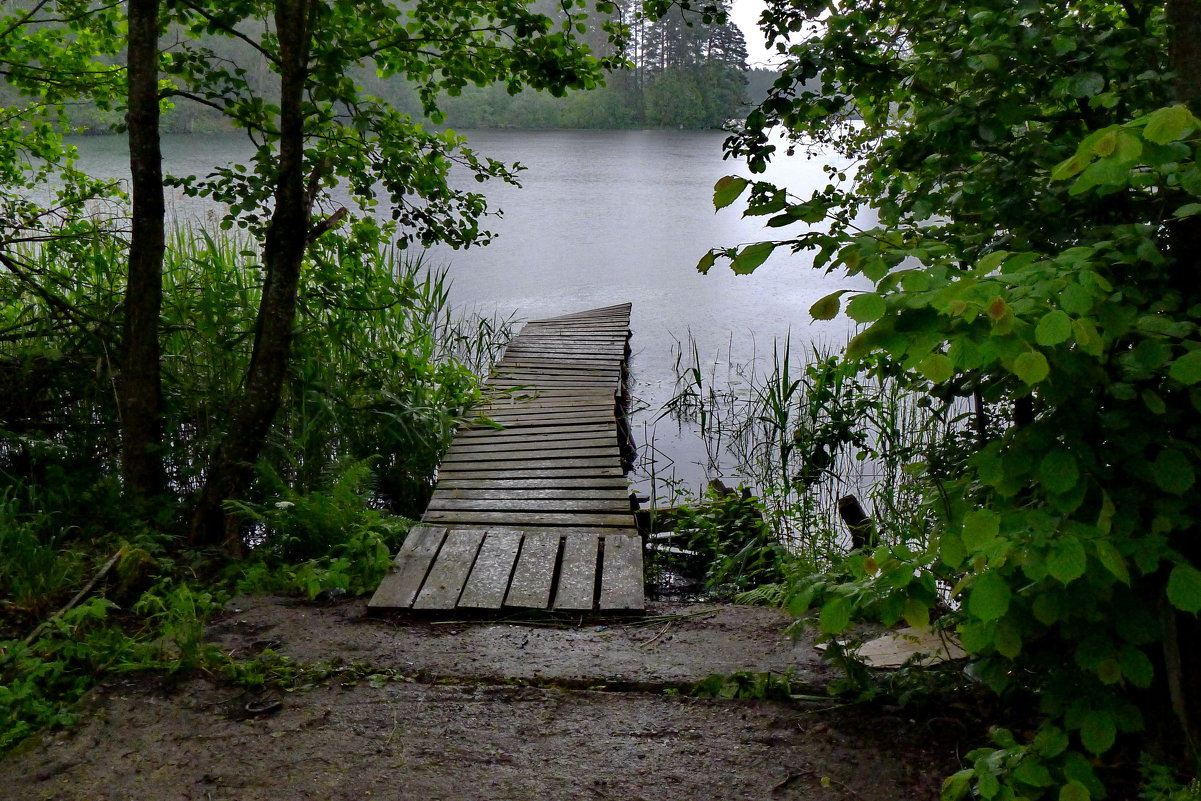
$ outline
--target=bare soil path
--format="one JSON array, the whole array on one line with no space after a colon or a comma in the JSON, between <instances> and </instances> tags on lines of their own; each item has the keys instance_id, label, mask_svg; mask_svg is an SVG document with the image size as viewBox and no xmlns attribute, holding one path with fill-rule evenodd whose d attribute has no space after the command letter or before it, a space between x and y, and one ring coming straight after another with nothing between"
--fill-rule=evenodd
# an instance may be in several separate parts
<instances>
[{"instance_id":1,"label":"bare soil path","mask_svg":"<svg viewBox=\"0 0 1201 801\"><path fill-rule=\"evenodd\" d=\"M253 697L215 676L173 682L149 676L109 683L91 696L83 723L73 730L42 736L0 763L0 797L7 799L213 801L376 799L519 801L538 799L690 800L695 799L935 799L941 776L954 767L959 738L976 739L944 721L912 719L904 711L834 703L700 700L677 691L714 673L791 671L793 681L818 693L832 674L809 643L783 636L788 619L776 610L718 605L658 605L651 614L678 616L649 625L587 623L554 627L488 623L438 623L367 619L362 601L319 607L277 597L236 598L209 632L213 642L243 658L270 649L300 664L356 664L356 681L330 680L288 693Z\"/></svg>"}]
</instances>

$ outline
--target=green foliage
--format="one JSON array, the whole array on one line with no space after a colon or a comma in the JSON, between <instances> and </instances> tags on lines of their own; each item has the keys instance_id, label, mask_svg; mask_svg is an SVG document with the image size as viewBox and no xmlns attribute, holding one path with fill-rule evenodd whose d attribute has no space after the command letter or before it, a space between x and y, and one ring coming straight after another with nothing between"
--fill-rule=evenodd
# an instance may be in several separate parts
<instances>
[{"instance_id":1,"label":"green foliage","mask_svg":"<svg viewBox=\"0 0 1201 801\"><path fill-rule=\"evenodd\" d=\"M231 502L233 509L258 524L254 553L248 563L237 565L239 592L268 589L298 592L312 599L322 593L336 590L356 595L374 591L391 563L391 557L413 523L370 507L370 465L360 461L332 473L328 487L300 494L282 487L278 499L259 505Z\"/></svg>"},{"instance_id":2,"label":"green foliage","mask_svg":"<svg viewBox=\"0 0 1201 801\"><path fill-rule=\"evenodd\" d=\"M757 173L782 149L772 126L785 130L789 154L804 140L858 161L855 174L831 168L828 186L803 199L762 180L748 185L746 215L768 215L772 229L800 228L788 238L709 252L698 266L705 271L723 257L737 273L747 270L756 247L814 251L814 266L870 279L875 288L852 299L845 311L864 326L845 351L850 369L906 378L910 386L940 401L972 401L976 427L953 471L928 461L916 468L930 525L924 540L851 557L839 572L799 585L792 606L798 611L817 605L824 637L837 636L858 615L917 618L944 611L943 625L955 627L981 681L1005 700L1037 699L1041 723L1033 739L996 729L993 746L968 754L969 766L946 781L944 798L1102 798L1140 734L1179 754L1196 698L1172 705L1181 663L1156 663L1166 634L1201 609L1200 554L1196 547L1199 415L1198 255L1201 251L1201 123L1195 115L1200 98L1174 96L1173 74L1197 74L1196 53L1168 42L1192 35L1169 27L1163 6L1113 3L875 2L771 3L761 23L786 60L782 77L727 145ZM814 317L833 318L844 300L837 293L814 304ZM1150 697L1175 715L1145 720L1138 708ZM1197 660L1195 637L1181 646L1185 665ZM868 209L877 215L875 228L858 227Z\"/></svg>"},{"instance_id":3,"label":"green foliage","mask_svg":"<svg viewBox=\"0 0 1201 801\"><path fill-rule=\"evenodd\" d=\"M772 673L757 673L745 671L741 671L730 674L713 674L695 685L690 692L696 697L735 700L789 700L791 696L790 678L787 674L779 675Z\"/></svg>"},{"instance_id":4,"label":"green foliage","mask_svg":"<svg viewBox=\"0 0 1201 801\"><path fill-rule=\"evenodd\" d=\"M432 487L434 469L457 424L475 398L479 379L509 336L509 325L497 320L458 321L450 315L444 276L380 243L375 225L355 224L348 240L324 242L313 251L303 279L294 364L264 460L266 471L299 493L318 487L335 461L374 459L376 497L398 513L419 514ZM18 390L0 400L0 418L5 429L0 462L12 477L58 489L59 525L95 526L122 521L118 487L100 479L116 470L117 418L112 386L116 371L108 338L118 332L123 249L110 240L53 241L28 252L28 262L56 292L51 296L34 291L9 274L0 273L1 294L9 299L0 308L15 335L0 344L0 366ZM229 405L248 363L255 314L260 298L256 253L248 240L203 229L176 230L167 250L163 315L165 459L181 496L198 486L207 457L228 424ZM69 305L91 328L80 330L61 318L60 305ZM265 483L258 492L279 492Z\"/></svg>"},{"instance_id":5,"label":"green foliage","mask_svg":"<svg viewBox=\"0 0 1201 801\"><path fill-rule=\"evenodd\" d=\"M705 583L708 589L728 594L779 581L783 576L783 565L787 557L786 550L765 519L764 510L757 499L744 492L723 493L710 488L694 502L677 507L674 511L674 529L685 548L698 554L706 567Z\"/></svg>"}]
</instances>

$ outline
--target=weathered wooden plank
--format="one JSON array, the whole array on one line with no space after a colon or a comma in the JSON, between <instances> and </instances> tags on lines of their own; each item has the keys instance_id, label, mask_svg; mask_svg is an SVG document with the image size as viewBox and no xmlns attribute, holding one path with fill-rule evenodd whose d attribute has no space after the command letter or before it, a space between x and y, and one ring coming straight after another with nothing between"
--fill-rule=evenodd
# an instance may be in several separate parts
<instances>
[{"instance_id":1,"label":"weathered wooden plank","mask_svg":"<svg viewBox=\"0 0 1201 801\"><path fill-rule=\"evenodd\" d=\"M506 489L450 488L439 486L433 493L431 503L447 500L540 500L555 501L559 500L574 501L578 500L619 501L626 504L625 510L629 510L628 492L624 486L613 486L606 488L543 488L511 487Z\"/></svg>"},{"instance_id":2,"label":"weathered wooden plank","mask_svg":"<svg viewBox=\"0 0 1201 801\"><path fill-rule=\"evenodd\" d=\"M444 466L454 464L505 461L522 461L545 460L552 464L563 461L596 460L620 459L620 452L616 445L605 444L595 447L585 447L562 449L543 449L513 450L502 443L496 447L464 452L452 448L441 461Z\"/></svg>"},{"instance_id":3,"label":"weathered wooden plank","mask_svg":"<svg viewBox=\"0 0 1201 801\"><path fill-rule=\"evenodd\" d=\"M438 489L494 489L499 490L515 488L532 489L591 488L620 488L624 490L629 486L624 476L607 477L592 475L578 477L537 475L533 477L518 477L502 475L473 478L459 475L446 477L438 483Z\"/></svg>"},{"instance_id":4,"label":"weathered wooden plank","mask_svg":"<svg viewBox=\"0 0 1201 801\"><path fill-rule=\"evenodd\" d=\"M565 537L558 584L553 605L555 609L569 611L591 611L594 606L599 539L595 534L577 534Z\"/></svg>"},{"instance_id":5,"label":"weathered wooden plank","mask_svg":"<svg viewBox=\"0 0 1201 801\"><path fill-rule=\"evenodd\" d=\"M591 430L581 426L554 428L546 432L515 431L503 429L465 431L457 434L452 443L452 448L469 450L489 449L499 445L506 445L510 447L529 446L524 449L557 449L579 447L602 447L610 443L617 444L617 438L614 426L611 422L606 426L598 426Z\"/></svg>"},{"instance_id":6,"label":"weathered wooden plank","mask_svg":"<svg viewBox=\"0 0 1201 801\"><path fill-rule=\"evenodd\" d=\"M369 608L410 608L425 582L430 567L442 544L446 534L445 526L415 526L408 534L392 565L369 602Z\"/></svg>"},{"instance_id":7,"label":"weathered wooden plank","mask_svg":"<svg viewBox=\"0 0 1201 801\"><path fill-rule=\"evenodd\" d=\"M474 608L499 609L503 603L514 568L523 534L515 529L494 529L487 531L473 569L467 580L458 604L462 607Z\"/></svg>"},{"instance_id":8,"label":"weathered wooden plank","mask_svg":"<svg viewBox=\"0 0 1201 801\"><path fill-rule=\"evenodd\" d=\"M510 465L504 468L496 468L482 469L468 468L440 471L438 476L446 480L479 479L547 479L566 478L595 479L608 477L624 478L624 473L620 466L600 468L579 468L559 467L552 470L533 468L520 468Z\"/></svg>"},{"instance_id":9,"label":"weathered wooden plank","mask_svg":"<svg viewBox=\"0 0 1201 801\"><path fill-rule=\"evenodd\" d=\"M512 454L514 458L537 459L544 454L554 454L566 456L575 456L617 452L617 437L606 437L602 440L545 440L538 442L523 442L519 440L470 440L471 444L459 441L450 446L445 461L500 458L501 454Z\"/></svg>"},{"instance_id":10,"label":"weathered wooden plank","mask_svg":"<svg viewBox=\"0 0 1201 801\"><path fill-rule=\"evenodd\" d=\"M523 430L527 428L542 428L548 426L558 426L575 424L586 425L605 423L612 425L613 417L611 412L607 414L564 414L548 416L524 416L511 414L499 415L490 419L507 430L514 431Z\"/></svg>"},{"instance_id":11,"label":"weathered wooden plank","mask_svg":"<svg viewBox=\"0 0 1201 801\"><path fill-rule=\"evenodd\" d=\"M613 610L642 610L644 606L644 587L642 541L640 536L606 535L604 539L603 565L601 574L599 607L602 611Z\"/></svg>"},{"instance_id":12,"label":"weathered wooden plank","mask_svg":"<svg viewBox=\"0 0 1201 801\"><path fill-rule=\"evenodd\" d=\"M618 356L609 357L603 362L599 364L552 355L547 357L503 358L498 362L495 369L501 372L514 369L531 368L549 369L566 372L581 372L598 375L608 375L620 376L622 370L621 366L622 358Z\"/></svg>"},{"instance_id":13,"label":"weathered wooden plank","mask_svg":"<svg viewBox=\"0 0 1201 801\"><path fill-rule=\"evenodd\" d=\"M560 545L560 535L548 532L526 532L523 537L520 551L504 604L510 606L546 609L549 605L551 588Z\"/></svg>"},{"instance_id":14,"label":"weathered wooden plank","mask_svg":"<svg viewBox=\"0 0 1201 801\"><path fill-rule=\"evenodd\" d=\"M416 609L453 609L456 605L465 582L472 568L484 537L485 531L472 530L458 531L451 528L421 590L412 606Z\"/></svg>"},{"instance_id":15,"label":"weathered wooden plank","mask_svg":"<svg viewBox=\"0 0 1201 801\"><path fill-rule=\"evenodd\" d=\"M612 425L599 424L587 426L558 426L546 427L544 431L527 429L519 432L489 427L485 428L466 428L456 432L455 444L469 445L475 442L515 440L526 442L553 442L561 440L605 440L616 436Z\"/></svg>"},{"instance_id":16,"label":"weathered wooden plank","mask_svg":"<svg viewBox=\"0 0 1201 801\"><path fill-rule=\"evenodd\" d=\"M454 510L428 510L423 517L423 522L453 526L458 523L493 524L499 526L542 526L565 525L609 527L629 527L632 523L632 513L627 511L623 513L549 512L458 511ZM435 572L444 558L444 554L439 556L427 582L427 586L433 581ZM443 553L450 546L450 535L443 549Z\"/></svg>"},{"instance_id":17,"label":"weathered wooden plank","mask_svg":"<svg viewBox=\"0 0 1201 801\"><path fill-rule=\"evenodd\" d=\"M548 392L540 391L523 395L516 395L499 388L487 395L487 399L475 411L482 412L517 407L525 410L544 409L554 407L564 410L573 410L577 407L603 407L607 404L611 409L616 391L609 389L598 391L589 391L582 388L566 392Z\"/></svg>"},{"instance_id":18,"label":"weathered wooden plank","mask_svg":"<svg viewBox=\"0 0 1201 801\"><path fill-rule=\"evenodd\" d=\"M608 475L605 471L614 461L609 458L585 458L537 459L519 459L509 460L497 459L460 462L461 461L444 462L439 469L439 476L443 473L459 473L469 471L510 471L543 470L554 473L566 470L593 470L598 475ZM616 469L620 470L620 464Z\"/></svg>"},{"instance_id":19,"label":"weathered wooden plank","mask_svg":"<svg viewBox=\"0 0 1201 801\"><path fill-rule=\"evenodd\" d=\"M469 498L449 498L435 494L427 508L427 513L431 511L470 511L529 512L602 513L631 514L628 498L597 499L593 498L577 499L557 498L553 499L537 498Z\"/></svg>"}]
</instances>

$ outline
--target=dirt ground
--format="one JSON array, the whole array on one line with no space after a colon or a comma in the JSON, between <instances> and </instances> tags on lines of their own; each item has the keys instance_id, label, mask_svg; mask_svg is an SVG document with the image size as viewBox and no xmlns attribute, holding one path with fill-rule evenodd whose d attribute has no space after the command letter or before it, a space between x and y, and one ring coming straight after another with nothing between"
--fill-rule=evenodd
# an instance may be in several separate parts
<instances>
[{"instance_id":1,"label":"dirt ground","mask_svg":"<svg viewBox=\"0 0 1201 801\"><path fill-rule=\"evenodd\" d=\"M543 626L369 619L361 601L322 607L271 597L236 598L210 630L212 641L238 656L250 656L269 648L300 663L354 664L387 673L391 680L331 681L288 693L254 697L215 677L172 682L153 676L112 682L92 694L81 726L35 739L0 763L0 797L7 799L241 801L303 799L489 800L596 799L673 801L689 799L936 799L942 775L955 768L956 750L976 740L945 721L913 720L903 711L819 701L765 702L700 700L677 691L717 671L790 671L795 686L817 693L832 674L809 643L782 636L788 618L773 610L732 606L662 605L652 609L655 622L615 621Z\"/></svg>"}]
</instances>

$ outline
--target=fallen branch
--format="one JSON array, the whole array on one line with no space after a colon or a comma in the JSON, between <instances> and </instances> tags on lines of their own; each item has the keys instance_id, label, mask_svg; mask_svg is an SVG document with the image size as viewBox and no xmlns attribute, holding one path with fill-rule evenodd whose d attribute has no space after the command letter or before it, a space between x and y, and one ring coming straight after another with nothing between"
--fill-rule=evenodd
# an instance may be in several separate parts
<instances>
[{"instance_id":1,"label":"fallen branch","mask_svg":"<svg viewBox=\"0 0 1201 801\"><path fill-rule=\"evenodd\" d=\"M125 552L125 546L118 550L77 594L64 606L37 626L23 641L23 645L27 646L31 644L49 623L65 614L80 603L83 599L89 595L100 581L109 573L119 559Z\"/></svg>"}]
</instances>

